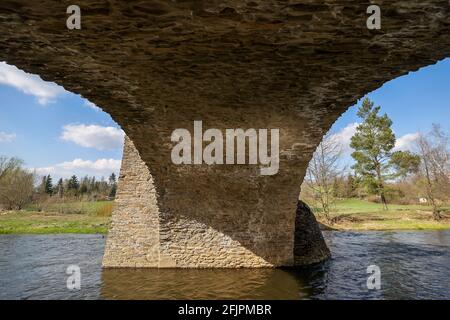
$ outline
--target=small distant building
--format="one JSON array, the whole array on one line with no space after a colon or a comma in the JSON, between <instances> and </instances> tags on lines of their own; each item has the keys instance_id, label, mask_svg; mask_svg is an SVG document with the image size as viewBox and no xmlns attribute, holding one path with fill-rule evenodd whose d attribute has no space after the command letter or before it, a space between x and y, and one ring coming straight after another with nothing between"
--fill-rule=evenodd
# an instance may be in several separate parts
<instances>
[{"instance_id":1,"label":"small distant building","mask_svg":"<svg viewBox=\"0 0 450 320\"><path fill-rule=\"evenodd\" d=\"M428 203L428 202L427 198L422 197L420 198L419 199L419 203L424 204Z\"/></svg>"}]
</instances>

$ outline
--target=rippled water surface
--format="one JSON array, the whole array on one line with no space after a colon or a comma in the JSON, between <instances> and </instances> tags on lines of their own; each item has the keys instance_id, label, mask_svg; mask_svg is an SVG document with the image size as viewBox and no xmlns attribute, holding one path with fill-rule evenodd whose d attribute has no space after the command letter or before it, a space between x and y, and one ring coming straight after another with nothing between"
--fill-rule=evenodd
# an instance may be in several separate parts
<instances>
[{"instance_id":1,"label":"rippled water surface","mask_svg":"<svg viewBox=\"0 0 450 320\"><path fill-rule=\"evenodd\" d=\"M105 240L101 235L0 235L0 299L227 299L439 299L450 299L450 231L424 231L420 232L324 232L334 258L324 264L303 270L281 270L277 269L201 270L101 270L101 262ZM70 265L78 265L81 269L81 291L69 291L66 286L67 277L66 268ZM381 290L368 290L366 284L368 275L366 271L369 265L378 265L381 270Z\"/></svg>"}]
</instances>

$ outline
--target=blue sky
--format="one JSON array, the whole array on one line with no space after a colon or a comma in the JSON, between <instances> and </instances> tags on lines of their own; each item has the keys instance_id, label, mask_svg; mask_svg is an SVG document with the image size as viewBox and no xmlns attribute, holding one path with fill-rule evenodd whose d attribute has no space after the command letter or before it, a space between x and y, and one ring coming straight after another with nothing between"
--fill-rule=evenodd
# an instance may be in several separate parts
<instances>
[{"instance_id":1,"label":"blue sky","mask_svg":"<svg viewBox=\"0 0 450 320\"><path fill-rule=\"evenodd\" d=\"M445 131L450 132L450 58L439 62L385 83L382 87L366 95L377 105L381 106L381 113L387 113L393 122L393 129L397 138L396 150L404 150L415 151L415 142L419 132L426 133L430 131L433 123L440 124ZM361 101L349 108L347 112L343 114L333 126L331 130L343 144L344 153L341 165L349 166L353 161L350 155L352 150L349 146L351 136L353 135L360 120L356 114Z\"/></svg>"},{"instance_id":2,"label":"blue sky","mask_svg":"<svg viewBox=\"0 0 450 320\"><path fill-rule=\"evenodd\" d=\"M24 160L27 167L37 169L38 173L45 174L49 173L56 177L66 177L74 173L80 176L86 175L107 176L112 172L118 172L122 154L123 132L109 115L79 96L68 92L54 84L42 81L38 76L27 74L0 61L0 156L16 156ZM440 123L446 131L450 129L450 58L436 64L393 80L368 95L377 105L381 105L382 111L388 113L394 123L393 127L398 139L398 149L410 149L419 131L426 132L431 128L432 123ZM345 162L350 161L348 142L359 120L356 114L357 106L353 106L335 123L332 129L333 133L338 135L347 150Z\"/></svg>"},{"instance_id":3,"label":"blue sky","mask_svg":"<svg viewBox=\"0 0 450 320\"><path fill-rule=\"evenodd\" d=\"M79 96L68 92L56 85L44 82L39 77L26 74L11 66L0 62L0 155L7 156L15 156L24 160L27 167L38 169L38 173L44 174L48 173L58 177L66 177L73 173L82 176L87 174L107 177L113 172L118 172L122 155L123 133L119 126L113 121L109 115Z\"/></svg>"},{"instance_id":4,"label":"blue sky","mask_svg":"<svg viewBox=\"0 0 450 320\"><path fill-rule=\"evenodd\" d=\"M381 107L381 112L386 112L393 121L393 128L398 137L410 133L421 131L425 132L430 129L432 123L440 123L443 127L450 128L450 58L431 66L425 67L416 72L413 72L385 83L382 87L369 94L368 97ZM344 114L334 126L333 129L338 130L351 123L360 121L356 115L357 106L353 106Z\"/></svg>"}]
</instances>

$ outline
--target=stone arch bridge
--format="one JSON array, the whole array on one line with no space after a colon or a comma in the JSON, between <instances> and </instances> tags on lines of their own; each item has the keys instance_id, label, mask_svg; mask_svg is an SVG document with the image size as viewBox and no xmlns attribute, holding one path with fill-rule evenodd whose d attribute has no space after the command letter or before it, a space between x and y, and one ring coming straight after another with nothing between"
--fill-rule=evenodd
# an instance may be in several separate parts
<instances>
[{"instance_id":1,"label":"stone arch bridge","mask_svg":"<svg viewBox=\"0 0 450 320\"><path fill-rule=\"evenodd\" d=\"M104 0L100 1L2 0L0 4L0 59L82 95L110 114L122 127L129 138L126 145L118 197L104 259L105 267L239 267L292 266L322 261L329 254L315 222L307 208L297 203L300 185L313 152L335 120L361 97L387 81L443 59L450 54L450 9L448 0L379 0L375 1L343 0L264 1L232 0L134 1ZM263 177L253 165L206 166L174 165L171 161L171 132L177 128L191 128L194 120L201 120L210 128L280 128L280 167L277 175ZM67 7L73 3L81 8L82 30L66 29ZM381 30L369 30L366 26L367 8L372 3L381 7Z\"/></svg>"}]
</instances>

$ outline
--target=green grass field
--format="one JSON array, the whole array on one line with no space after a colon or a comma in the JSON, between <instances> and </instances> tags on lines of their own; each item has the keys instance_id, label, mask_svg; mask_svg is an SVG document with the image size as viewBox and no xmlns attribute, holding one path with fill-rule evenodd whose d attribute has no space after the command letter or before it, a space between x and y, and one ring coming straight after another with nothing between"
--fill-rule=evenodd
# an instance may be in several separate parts
<instances>
[{"instance_id":1,"label":"green grass field","mask_svg":"<svg viewBox=\"0 0 450 320\"><path fill-rule=\"evenodd\" d=\"M53 204L46 206L45 211L38 211L33 207L29 207L25 210L17 211L0 212L0 234L43 234L66 233L91 234L96 233L107 234L112 207L112 201L100 201L98 202L76 202L60 204Z\"/></svg>"},{"instance_id":2,"label":"green grass field","mask_svg":"<svg viewBox=\"0 0 450 320\"><path fill-rule=\"evenodd\" d=\"M327 223L318 213L317 218L323 224L334 229L351 230L427 230L450 229L450 207L442 207L445 218L440 221L436 221L432 220L432 208L428 206L418 205L388 205L389 210L384 211L381 204L374 203L357 199L348 199L344 200L339 200L333 207L333 211L330 217L337 221L332 224Z\"/></svg>"},{"instance_id":3,"label":"green grass field","mask_svg":"<svg viewBox=\"0 0 450 320\"><path fill-rule=\"evenodd\" d=\"M113 203L113 201L78 201L76 202L52 203L38 205L30 205L24 209L27 211L35 212L39 211L60 213L69 214L77 214L100 215L110 215Z\"/></svg>"},{"instance_id":4,"label":"green grass field","mask_svg":"<svg viewBox=\"0 0 450 320\"><path fill-rule=\"evenodd\" d=\"M100 233L104 234L108 232L113 201L99 201L97 202L74 202L59 204L55 203L46 205L41 207L31 206L21 211L0 212L0 234L40 234L63 233L77 233L81 234ZM389 205L389 211L384 211L381 204L355 199L339 200L333 207L333 212L331 216L335 222L331 224L324 220L320 214L316 214L319 221L326 227L339 230L429 230L450 229L450 207L443 208L445 218L440 221L433 221L431 207L418 205Z\"/></svg>"}]
</instances>

